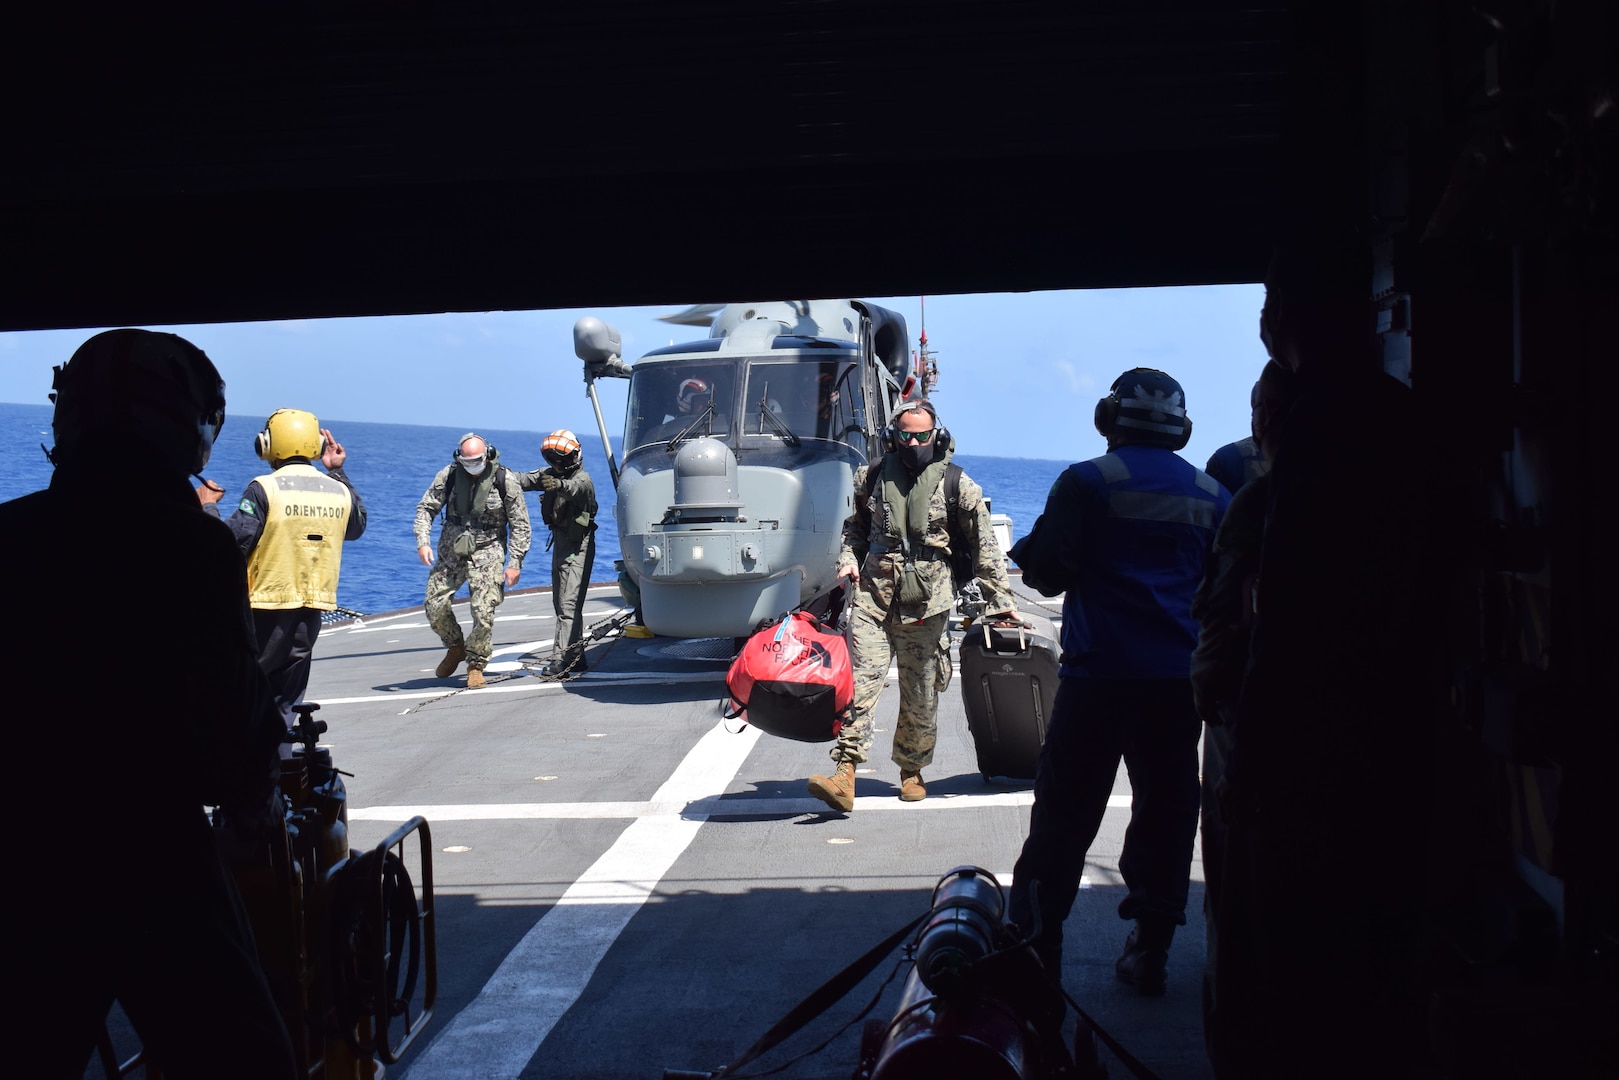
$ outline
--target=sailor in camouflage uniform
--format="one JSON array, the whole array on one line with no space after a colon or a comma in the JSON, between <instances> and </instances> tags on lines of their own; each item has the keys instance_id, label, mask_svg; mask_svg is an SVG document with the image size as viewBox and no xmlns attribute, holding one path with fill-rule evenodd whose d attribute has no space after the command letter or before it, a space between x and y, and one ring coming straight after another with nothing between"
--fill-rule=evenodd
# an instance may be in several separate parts
<instances>
[{"instance_id":1,"label":"sailor in camouflage uniform","mask_svg":"<svg viewBox=\"0 0 1619 1080\"><path fill-rule=\"evenodd\" d=\"M918 801L927 796L920 771L931 763L935 744L938 692L948 683L948 619L955 602L950 562L951 540L944 480L955 447L929 401L902 404L886 437L887 453L875 465L856 470L854 512L845 522L837 575L858 582L850 607L849 640L854 679L852 716L831 751L834 775L811 777L809 792L842 812L853 809L855 766L869 757L873 718L891 660L898 659L900 703L891 759L901 768L901 800ZM973 567L986 595L986 618L1016 618L1014 598L980 487L964 474L960 476L957 532L973 550ZM880 472L868 479L869 468Z\"/></svg>"},{"instance_id":2,"label":"sailor in camouflage uniform","mask_svg":"<svg viewBox=\"0 0 1619 1080\"><path fill-rule=\"evenodd\" d=\"M540 674L553 679L586 671L581 614L595 557L595 536L598 507L592 478L582 468L582 449L573 431L559 428L545 439L540 452L550 467L518 475L518 480L524 491L541 490L542 521L551 529L552 571L552 598L557 621L553 657Z\"/></svg>"},{"instance_id":3,"label":"sailor in camouflage uniform","mask_svg":"<svg viewBox=\"0 0 1619 1080\"><path fill-rule=\"evenodd\" d=\"M448 648L435 673L438 678L449 678L465 658L468 670L466 687L476 689L486 685L483 673L492 648L494 612L504 599L504 589L516 585L530 542L530 525L522 487L516 475L496 463L497 452L480 436L470 432L461 439L451 464L440 470L418 504L414 528L420 561L433 567L428 578L425 607L429 624ZM466 639L451 609L451 598L463 582L469 583L473 631ZM431 522L442 508L445 516L435 565L430 544Z\"/></svg>"}]
</instances>

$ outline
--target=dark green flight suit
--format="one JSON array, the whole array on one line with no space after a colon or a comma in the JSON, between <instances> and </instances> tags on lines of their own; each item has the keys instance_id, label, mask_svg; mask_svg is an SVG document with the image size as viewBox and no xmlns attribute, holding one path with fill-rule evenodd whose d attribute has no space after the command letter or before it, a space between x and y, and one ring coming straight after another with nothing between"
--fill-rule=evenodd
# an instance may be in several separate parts
<instances>
[{"instance_id":1,"label":"dark green flight suit","mask_svg":"<svg viewBox=\"0 0 1619 1080\"><path fill-rule=\"evenodd\" d=\"M598 507L593 481L581 466L565 474L552 467L518 475L519 482L525 491L541 490L542 521L551 528L553 604L557 620L555 639L556 654L575 661L582 652L583 625L580 616L588 587L595 556L595 536ZM558 486L545 491L541 476L556 477Z\"/></svg>"}]
</instances>

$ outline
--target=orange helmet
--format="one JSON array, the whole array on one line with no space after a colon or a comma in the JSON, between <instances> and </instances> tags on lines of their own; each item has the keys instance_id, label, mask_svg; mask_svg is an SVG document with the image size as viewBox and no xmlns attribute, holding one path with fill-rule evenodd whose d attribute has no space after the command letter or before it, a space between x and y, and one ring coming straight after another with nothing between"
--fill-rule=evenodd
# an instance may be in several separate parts
<instances>
[{"instance_id":1,"label":"orange helmet","mask_svg":"<svg viewBox=\"0 0 1619 1080\"><path fill-rule=\"evenodd\" d=\"M581 461L581 446L576 436L571 430L559 429L549 434L543 442L541 450L542 456L552 467L566 470L578 467Z\"/></svg>"}]
</instances>

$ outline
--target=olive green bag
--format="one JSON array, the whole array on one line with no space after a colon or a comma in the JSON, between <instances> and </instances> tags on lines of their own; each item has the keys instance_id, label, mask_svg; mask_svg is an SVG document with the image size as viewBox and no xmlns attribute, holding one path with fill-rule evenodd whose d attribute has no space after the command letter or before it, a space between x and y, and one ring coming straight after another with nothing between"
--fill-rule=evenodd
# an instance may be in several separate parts
<instances>
[{"instance_id":1,"label":"olive green bag","mask_svg":"<svg viewBox=\"0 0 1619 1080\"><path fill-rule=\"evenodd\" d=\"M924 581L916 565L907 559L901 571L899 582L898 598L901 603L914 604L925 602L931 595L931 591Z\"/></svg>"}]
</instances>

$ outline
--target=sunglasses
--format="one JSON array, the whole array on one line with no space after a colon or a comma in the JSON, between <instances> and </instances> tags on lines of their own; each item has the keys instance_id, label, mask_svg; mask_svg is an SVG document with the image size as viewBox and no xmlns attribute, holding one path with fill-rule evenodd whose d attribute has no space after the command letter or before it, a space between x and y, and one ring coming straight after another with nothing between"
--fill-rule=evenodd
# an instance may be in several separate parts
<instances>
[{"instance_id":1,"label":"sunglasses","mask_svg":"<svg viewBox=\"0 0 1619 1080\"><path fill-rule=\"evenodd\" d=\"M902 442L910 442L920 444L925 444L931 441L936 429L929 429L922 431L908 431L900 430L896 432L898 440Z\"/></svg>"}]
</instances>

